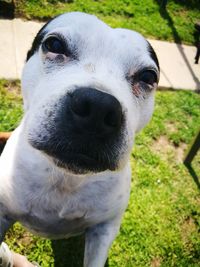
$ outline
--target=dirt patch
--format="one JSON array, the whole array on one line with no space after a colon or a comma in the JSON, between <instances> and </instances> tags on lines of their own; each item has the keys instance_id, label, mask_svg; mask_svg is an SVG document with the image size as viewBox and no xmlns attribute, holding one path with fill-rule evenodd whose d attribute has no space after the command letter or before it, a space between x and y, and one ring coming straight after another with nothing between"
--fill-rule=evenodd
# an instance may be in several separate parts
<instances>
[{"instance_id":1,"label":"dirt patch","mask_svg":"<svg viewBox=\"0 0 200 267\"><path fill-rule=\"evenodd\" d=\"M161 263L161 259L159 258L156 258L152 259L151 263L151 267L160 267Z\"/></svg>"},{"instance_id":2,"label":"dirt patch","mask_svg":"<svg viewBox=\"0 0 200 267\"><path fill-rule=\"evenodd\" d=\"M16 80L17 81L7 81L5 85L4 84L5 89L6 89L10 92L17 95L21 95L21 89L20 82Z\"/></svg>"},{"instance_id":3,"label":"dirt patch","mask_svg":"<svg viewBox=\"0 0 200 267\"><path fill-rule=\"evenodd\" d=\"M175 133L177 130L174 123L172 122L168 122L167 124L166 122L166 127L167 131L169 131L171 133Z\"/></svg>"},{"instance_id":4,"label":"dirt patch","mask_svg":"<svg viewBox=\"0 0 200 267\"><path fill-rule=\"evenodd\" d=\"M193 232L197 231L197 226L194 221L193 218L189 217L183 222L181 229L182 227L182 238L183 242L189 246L190 244L190 237Z\"/></svg>"},{"instance_id":5,"label":"dirt patch","mask_svg":"<svg viewBox=\"0 0 200 267\"><path fill-rule=\"evenodd\" d=\"M21 238L17 241L22 244L24 246L28 246L33 242L33 238L32 238L31 234L30 234L27 232L25 232L22 237L23 238Z\"/></svg>"},{"instance_id":6,"label":"dirt patch","mask_svg":"<svg viewBox=\"0 0 200 267\"><path fill-rule=\"evenodd\" d=\"M154 151L164 153L162 154L167 153L172 149L171 146L171 145L169 141L166 136L160 136L159 139L157 139L154 143L152 147Z\"/></svg>"},{"instance_id":7,"label":"dirt patch","mask_svg":"<svg viewBox=\"0 0 200 267\"><path fill-rule=\"evenodd\" d=\"M170 153L171 154L174 156L176 162L178 163L183 162L184 157L185 153L186 148L187 150L187 145L184 143L182 143L178 146L174 146L172 142L170 142L166 136L160 136L159 139L158 139L153 143L152 148L155 152L159 153L160 155L166 159Z\"/></svg>"},{"instance_id":8,"label":"dirt patch","mask_svg":"<svg viewBox=\"0 0 200 267\"><path fill-rule=\"evenodd\" d=\"M182 143L177 147L175 147L176 156L177 162L183 162L184 156L185 156L185 152L187 148L187 144L183 143Z\"/></svg>"}]
</instances>

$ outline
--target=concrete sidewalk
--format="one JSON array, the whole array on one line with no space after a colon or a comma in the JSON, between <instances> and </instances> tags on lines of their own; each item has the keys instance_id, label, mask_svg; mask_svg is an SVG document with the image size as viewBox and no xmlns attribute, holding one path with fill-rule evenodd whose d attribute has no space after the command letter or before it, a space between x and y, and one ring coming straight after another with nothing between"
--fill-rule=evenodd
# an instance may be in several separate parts
<instances>
[{"instance_id":1,"label":"concrete sidewalk","mask_svg":"<svg viewBox=\"0 0 200 267\"><path fill-rule=\"evenodd\" d=\"M160 63L161 70L160 87L179 89L183 89L200 90L200 62L198 66L194 64L194 57L197 49L193 46L179 45L172 43L153 40L149 40L156 52ZM11 79L20 79L27 52L30 48L34 37L43 24L41 23L30 21L24 21L20 19L8 20L0 19L0 30L1 34L0 49L0 78Z\"/></svg>"}]
</instances>

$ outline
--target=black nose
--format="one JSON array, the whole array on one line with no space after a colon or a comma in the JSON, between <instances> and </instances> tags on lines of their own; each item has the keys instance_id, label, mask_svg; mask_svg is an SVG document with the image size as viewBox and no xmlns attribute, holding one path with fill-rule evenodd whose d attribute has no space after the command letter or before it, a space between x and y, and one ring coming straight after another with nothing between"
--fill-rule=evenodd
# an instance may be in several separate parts
<instances>
[{"instance_id":1,"label":"black nose","mask_svg":"<svg viewBox=\"0 0 200 267\"><path fill-rule=\"evenodd\" d=\"M121 105L117 99L113 96L107 93L98 90L93 88L78 88L69 94L70 99L69 104L71 109L73 120L74 127L83 133L94 133L98 135L102 136L113 134L117 132L121 128L123 115L122 114L122 109Z\"/></svg>"}]
</instances>

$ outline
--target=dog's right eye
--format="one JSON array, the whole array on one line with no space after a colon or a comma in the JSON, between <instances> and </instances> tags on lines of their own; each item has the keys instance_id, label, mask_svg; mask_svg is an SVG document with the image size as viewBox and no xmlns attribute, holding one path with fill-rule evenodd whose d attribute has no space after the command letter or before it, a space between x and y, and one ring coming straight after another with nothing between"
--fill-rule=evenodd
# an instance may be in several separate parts
<instances>
[{"instance_id":1,"label":"dog's right eye","mask_svg":"<svg viewBox=\"0 0 200 267\"><path fill-rule=\"evenodd\" d=\"M48 38L43 42L43 44L42 45L44 50L48 50L46 51L51 52L57 54L65 54L66 51L65 46L62 40L61 40L56 37L52 36Z\"/></svg>"},{"instance_id":2,"label":"dog's right eye","mask_svg":"<svg viewBox=\"0 0 200 267\"><path fill-rule=\"evenodd\" d=\"M140 81L152 86L155 85L153 84L158 82L158 80L157 75L155 71L151 70L146 70L142 71L142 72L138 74L138 77L139 81Z\"/></svg>"}]
</instances>

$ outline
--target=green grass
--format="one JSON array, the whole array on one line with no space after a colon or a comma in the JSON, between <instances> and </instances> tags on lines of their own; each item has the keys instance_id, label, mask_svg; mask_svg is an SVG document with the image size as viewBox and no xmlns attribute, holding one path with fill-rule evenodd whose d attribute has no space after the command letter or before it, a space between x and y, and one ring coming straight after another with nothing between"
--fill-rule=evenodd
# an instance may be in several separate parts
<instances>
[{"instance_id":1,"label":"green grass","mask_svg":"<svg viewBox=\"0 0 200 267\"><path fill-rule=\"evenodd\" d=\"M193 35L194 31L194 23L200 20L200 0L180 1L174 0L168 1L167 10L160 8L160 5L161 0L147 0L143 1L137 0L83 0L66 1L45 0L18 0L16 3L16 15L31 19L46 20L64 12L75 11L81 11L97 15L100 18L113 27L121 27L133 29L143 34L144 36L157 39L170 41L181 42L188 44L194 44L195 40Z\"/></svg>"},{"instance_id":2,"label":"green grass","mask_svg":"<svg viewBox=\"0 0 200 267\"><path fill-rule=\"evenodd\" d=\"M22 99L20 95L19 86L20 85L19 81L8 82L5 80L0 80L0 131L11 131L15 129L19 122L21 117L22 111Z\"/></svg>"},{"instance_id":3,"label":"green grass","mask_svg":"<svg viewBox=\"0 0 200 267\"><path fill-rule=\"evenodd\" d=\"M199 128L200 122L200 96L194 92L184 91L157 91L155 112L150 123L136 138L136 143L131 155L132 173L132 187L130 201L121 226L120 233L114 242L109 254L107 266L112 267L172 267L200 267L200 195L197 186L188 170L182 163L184 153ZM66 241L51 241L33 236L17 223L7 234L6 241L15 251L27 255L30 260L36 260L44 267L60 267L69 266L78 267L82 266L83 248L84 241L82 237L73 238ZM22 111L19 107L21 100L13 89L8 94L6 89L12 87L7 81L0 81L1 98L0 111L6 117L1 124L1 130L13 129L19 121ZM200 153L198 153L193 162L194 171L200 176Z\"/></svg>"}]
</instances>

